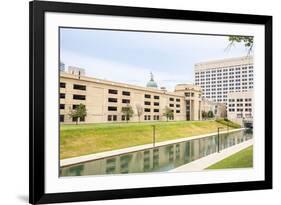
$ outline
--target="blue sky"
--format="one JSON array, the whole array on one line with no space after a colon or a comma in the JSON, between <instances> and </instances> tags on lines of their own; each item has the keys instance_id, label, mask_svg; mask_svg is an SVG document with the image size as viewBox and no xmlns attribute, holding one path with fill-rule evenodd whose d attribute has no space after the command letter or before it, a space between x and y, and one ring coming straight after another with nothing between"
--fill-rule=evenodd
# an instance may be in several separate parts
<instances>
[{"instance_id":1,"label":"blue sky","mask_svg":"<svg viewBox=\"0 0 281 205\"><path fill-rule=\"evenodd\" d=\"M144 32L112 31L108 30L77 29L63 28L61 31L60 53L61 61L65 63L66 67L71 66L81 67L86 69L86 75L102 79L144 86L150 77L149 72L153 73L158 86L163 86L172 91L177 83L194 83L194 64L199 62L218 59L243 56L247 55L247 51L243 45L237 44L230 49L226 49L228 44L228 38L224 36L198 35L188 34L171 34Z\"/></svg>"}]
</instances>

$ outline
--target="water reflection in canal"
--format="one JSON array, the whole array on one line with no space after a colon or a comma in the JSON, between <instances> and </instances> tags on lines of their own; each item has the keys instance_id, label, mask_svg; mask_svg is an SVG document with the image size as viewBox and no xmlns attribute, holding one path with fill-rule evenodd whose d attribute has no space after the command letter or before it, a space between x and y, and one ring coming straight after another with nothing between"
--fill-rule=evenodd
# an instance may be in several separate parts
<instances>
[{"instance_id":1,"label":"water reflection in canal","mask_svg":"<svg viewBox=\"0 0 281 205\"><path fill-rule=\"evenodd\" d=\"M95 160L79 164L61 168L60 173L61 176L74 176L93 175L116 174L137 173L167 171L188 163L192 161L216 152L220 149L221 150L243 142L252 138L252 130L250 129L234 132L227 134L220 134L220 138L216 135L187 141L163 146L129 153Z\"/></svg>"}]
</instances>

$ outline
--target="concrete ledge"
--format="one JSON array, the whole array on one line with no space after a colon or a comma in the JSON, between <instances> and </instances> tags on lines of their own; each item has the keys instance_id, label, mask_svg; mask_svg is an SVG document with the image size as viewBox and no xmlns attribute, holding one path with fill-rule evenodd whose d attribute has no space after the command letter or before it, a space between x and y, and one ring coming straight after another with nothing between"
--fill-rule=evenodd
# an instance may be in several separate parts
<instances>
[{"instance_id":1,"label":"concrete ledge","mask_svg":"<svg viewBox=\"0 0 281 205\"><path fill-rule=\"evenodd\" d=\"M98 153L94 154L86 155L78 157L69 158L61 160L60 161L60 167L63 167L75 164L77 164L85 162L104 158L132 152L153 148L153 144L151 143L149 144L148 144L137 146L121 149L103 152ZM217 132L213 132L215 133L210 133L191 137L187 137L178 139L165 141L156 143L155 146L156 147L164 146L165 145L177 143L191 140L195 139L208 137L217 134ZM235 129L229 130L229 133L242 130L246 129L244 128L238 128L240 129ZM220 134L227 133L227 131L221 131Z\"/></svg>"},{"instance_id":2,"label":"concrete ledge","mask_svg":"<svg viewBox=\"0 0 281 205\"><path fill-rule=\"evenodd\" d=\"M176 168L169 171L170 172L184 172L201 171L214 164L238 152L252 145L253 145L253 139L251 139L244 142L228 148L223 150L218 153L215 153L202 158Z\"/></svg>"}]
</instances>

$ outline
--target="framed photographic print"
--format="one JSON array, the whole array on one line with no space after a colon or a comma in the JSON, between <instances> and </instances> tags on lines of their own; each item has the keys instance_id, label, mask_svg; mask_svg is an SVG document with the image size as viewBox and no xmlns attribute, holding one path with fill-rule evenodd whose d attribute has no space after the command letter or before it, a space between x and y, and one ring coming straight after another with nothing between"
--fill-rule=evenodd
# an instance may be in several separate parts
<instances>
[{"instance_id":1,"label":"framed photographic print","mask_svg":"<svg viewBox=\"0 0 281 205\"><path fill-rule=\"evenodd\" d=\"M272 188L272 16L206 12L164 9L33 1L30 5L30 204L129 198L265 189Z\"/></svg>"}]
</instances>

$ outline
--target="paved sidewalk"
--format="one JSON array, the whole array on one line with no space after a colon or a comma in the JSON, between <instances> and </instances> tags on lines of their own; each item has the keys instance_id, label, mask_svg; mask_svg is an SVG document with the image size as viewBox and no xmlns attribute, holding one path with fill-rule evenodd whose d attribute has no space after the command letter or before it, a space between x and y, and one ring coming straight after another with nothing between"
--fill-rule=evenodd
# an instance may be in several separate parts
<instances>
[{"instance_id":1,"label":"paved sidewalk","mask_svg":"<svg viewBox=\"0 0 281 205\"><path fill-rule=\"evenodd\" d=\"M238 152L252 145L253 145L253 139L251 139L244 142L228 148L223 150L218 153L215 153L202 158L194 161L182 166L176 168L169 171L170 172L181 172L201 171L214 164Z\"/></svg>"}]
</instances>

